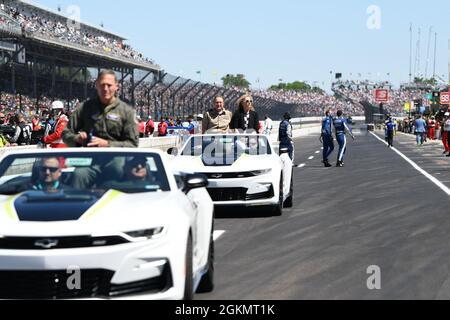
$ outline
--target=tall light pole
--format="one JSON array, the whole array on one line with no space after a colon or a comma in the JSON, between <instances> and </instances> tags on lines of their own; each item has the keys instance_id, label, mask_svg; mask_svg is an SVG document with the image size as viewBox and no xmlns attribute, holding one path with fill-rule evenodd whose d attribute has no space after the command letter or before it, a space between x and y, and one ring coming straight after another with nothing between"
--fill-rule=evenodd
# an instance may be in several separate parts
<instances>
[{"instance_id":1,"label":"tall light pole","mask_svg":"<svg viewBox=\"0 0 450 320\"><path fill-rule=\"evenodd\" d=\"M434 54L434 58L433 75L433 79L437 78L436 77L436 66L437 50L437 32L435 33L435 37Z\"/></svg>"},{"instance_id":2,"label":"tall light pole","mask_svg":"<svg viewBox=\"0 0 450 320\"><path fill-rule=\"evenodd\" d=\"M432 33L433 27L430 27L429 32L427 46L427 55L426 59L425 74L425 79L428 79L428 68L430 60L430 49Z\"/></svg>"},{"instance_id":3,"label":"tall light pole","mask_svg":"<svg viewBox=\"0 0 450 320\"><path fill-rule=\"evenodd\" d=\"M409 78L409 83L412 83L412 64L413 46L413 37L412 22L410 25L410 61Z\"/></svg>"}]
</instances>

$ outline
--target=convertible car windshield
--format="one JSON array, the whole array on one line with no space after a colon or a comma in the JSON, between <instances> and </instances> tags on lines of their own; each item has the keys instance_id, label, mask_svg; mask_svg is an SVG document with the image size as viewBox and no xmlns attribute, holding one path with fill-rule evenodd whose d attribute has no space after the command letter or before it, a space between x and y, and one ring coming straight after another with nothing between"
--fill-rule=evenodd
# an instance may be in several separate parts
<instances>
[{"instance_id":1,"label":"convertible car windshield","mask_svg":"<svg viewBox=\"0 0 450 320\"><path fill-rule=\"evenodd\" d=\"M182 153L183 156L193 156L216 157L226 156L239 157L244 154L253 155L270 155L272 152L267 138L263 136L241 135L219 135L217 136L204 136L192 137L188 142Z\"/></svg>"},{"instance_id":2,"label":"convertible car windshield","mask_svg":"<svg viewBox=\"0 0 450 320\"><path fill-rule=\"evenodd\" d=\"M115 190L127 193L142 193L149 192L170 191L169 183L160 156L152 153L128 153L124 154L118 153L48 153L40 155L12 155L5 158L0 164L0 195L13 195L24 192L32 191L37 202L40 193L64 194L70 197L86 197L93 193L104 193L110 190Z\"/></svg>"}]
</instances>

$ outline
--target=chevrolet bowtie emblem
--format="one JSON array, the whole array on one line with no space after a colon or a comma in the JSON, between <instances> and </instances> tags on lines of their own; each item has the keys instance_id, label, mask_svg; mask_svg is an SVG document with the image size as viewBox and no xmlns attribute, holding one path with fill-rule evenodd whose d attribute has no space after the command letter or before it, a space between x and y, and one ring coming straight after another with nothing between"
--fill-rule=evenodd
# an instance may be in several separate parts
<instances>
[{"instance_id":1,"label":"chevrolet bowtie emblem","mask_svg":"<svg viewBox=\"0 0 450 320\"><path fill-rule=\"evenodd\" d=\"M39 247L45 249L50 249L55 247L58 246L59 241L57 240L47 239L43 239L35 242L34 245L35 247Z\"/></svg>"}]
</instances>

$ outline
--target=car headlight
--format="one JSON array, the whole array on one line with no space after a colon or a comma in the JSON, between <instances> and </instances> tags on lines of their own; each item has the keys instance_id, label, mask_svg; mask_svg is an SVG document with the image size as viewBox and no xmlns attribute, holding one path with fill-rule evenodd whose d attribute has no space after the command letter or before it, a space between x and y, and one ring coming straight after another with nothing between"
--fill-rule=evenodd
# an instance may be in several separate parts
<instances>
[{"instance_id":1,"label":"car headlight","mask_svg":"<svg viewBox=\"0 0 450 320\"><path fill-rule=\"evenodd\" d=\"M265 175L271 173L272 169L268 169L266 170L258 170L249 172L254 176L256 176Z\"/></svg>"},{"instance_id":2,"label":"car headlight","mask_svg":"<svg viewBox=\"0 0 450 320\"><path fill-rule=\"evenodd\" d=\"M161 235L164 230L164 227L159 227L157 228L150 229L146 229L135 231L129 232L125 232L126 235L138 241L141 240L148 240L153 238L159 235Z\"/></svg>"}]
</instances>

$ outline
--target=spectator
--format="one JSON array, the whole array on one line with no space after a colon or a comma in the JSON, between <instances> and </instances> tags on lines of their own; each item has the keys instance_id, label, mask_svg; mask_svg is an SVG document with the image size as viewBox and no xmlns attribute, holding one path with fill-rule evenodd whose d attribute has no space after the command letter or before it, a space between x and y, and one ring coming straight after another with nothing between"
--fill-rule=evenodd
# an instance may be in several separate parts
<instances>
[{"instance_id":1,"label":"spectator","mask_svg":"<svg viewBox=\"0 0 450 320\"><path fill-rule=\"evenodd\" d=\"M153 136L155 129L155 124L151 116L149 116L146 125L146 131L145 129L146 136L151 137Z\"/></svg>"},{"instance_id":2,"label":"spectator","mask_svg":"<svg viewBox=\"0 0 450 320\"><path fill-rule=\"evenodd\" d=\"M271 133L273 129L273 122L269 115L267 115L265 116L264 127L264 134L270 136Z\"/></svg>"},{"instance_id":3,"label":"spectator","mask_svg":"<svg viewBox=\"0 0 450 320\"><path fill-rule=\"evenodd\" d=\"M0 133L0 148L9 147L10 147L10 144L3 134Z\"/></svg>"},{"instance_id":4,"label":"spectator","mask_svg":"<svg viewBox=\"0 0 450 320\"><path fill-rule=\"evenodd\" d=\"M138 127L139 137L141 138L145 138L146 134L145 135L146 129L146 124L142 118L138 116L137 119L138 123Z\"/></svg>"},{"instance_id":5,"label":"spectator","mask_svg":"<svg viewBox=\"0 0 450 320\"><path fill-rule=\"evenodd\" d=\"M32 131L34 132L38 132L42 130L42 128L39 115L34 115L32 121Z\"/></svg>"},{"instance_id":6,"label":"spectator","mask_svg":"<svg viewBox=\"0 0 450 320\"><path fill-rule=\"evenodd\" d=\"M162 116L158 125L158 135L159 137L163 137L167 136L168 131L168 127L169 127L167 122L166 121L165 122L163 117Z\"/></svg>"},{"instance_id":7,"label":"spectator","mask_svg":"<svg viewBox=\"0 0 450 320\"><path fill-rule=\"evenodd\" d=\"M54 101L51 107L53 114L56 118L56 122L55 123L54 128L51 133L43 138L44 144L48 145L52 148L58 149L59 148L67 148L67 145L63 141L62 137L63 133L67 126L69 121L68 117L64 113L64 104L60 101Z\"/></svg>"},{"instance_id":8,"label":"spectator","mask_svg":"<svg viewBox=\"0 0 450 320\"><path fill-rule=\"evenodd\" d=\"M19 114L16 118L16 129L14 137L11 139L11 143L15 145L21 146L30 145L32 132L31 127L26 123L25 118L23 114Z\"/></svg>"},{"instance_id":9,"label":"spectator","mask_svg":"<svg viewBox=\"0 0 450 320\"><path fill-rule=\"evenodd\" d=\"M442 139L444 146L444 150L445 148L444 155L447 151L448 153L448 155L446 156L450 157L450 114L448 111L446 114L445 112L445 117L443 123L443 132Z\"/></svg>"}]
</instances>

